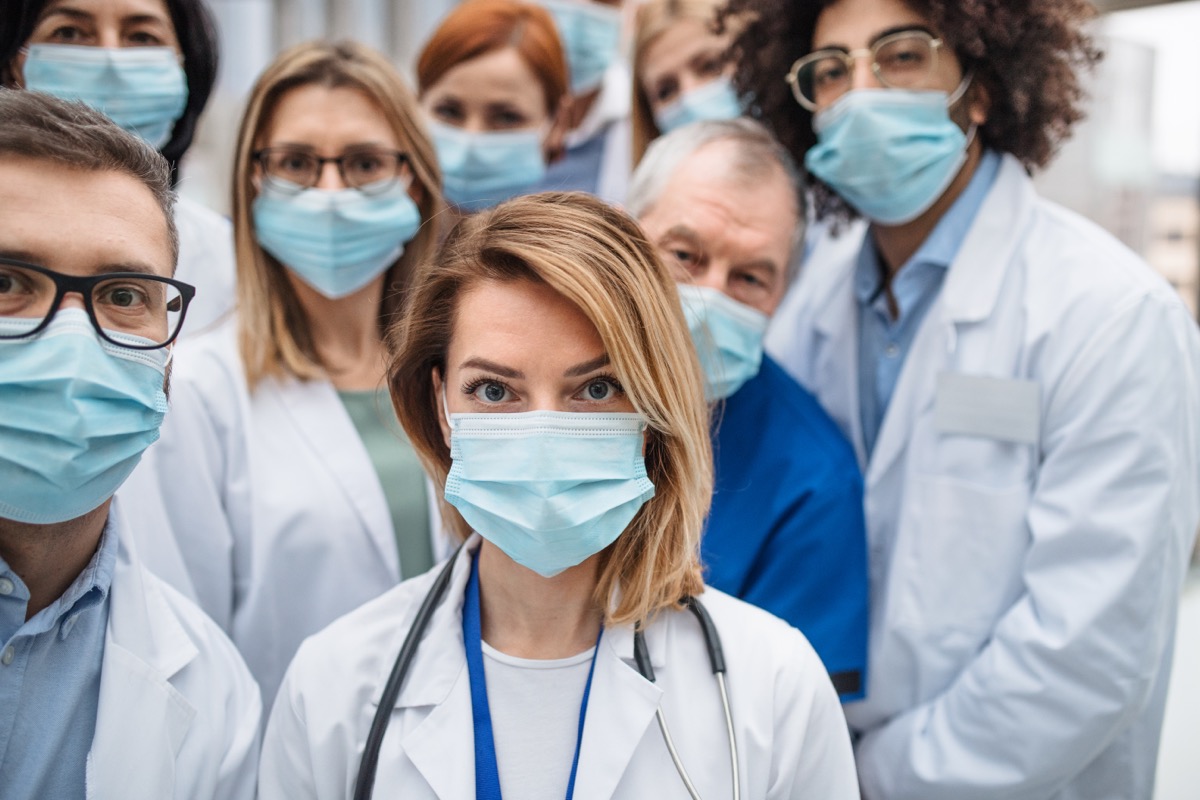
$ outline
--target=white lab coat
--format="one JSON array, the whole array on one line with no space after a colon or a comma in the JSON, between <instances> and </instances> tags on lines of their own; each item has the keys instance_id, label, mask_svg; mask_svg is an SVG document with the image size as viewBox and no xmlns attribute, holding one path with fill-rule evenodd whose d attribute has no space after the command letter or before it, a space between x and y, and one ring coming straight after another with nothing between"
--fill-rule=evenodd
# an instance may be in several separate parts
<instances>
[{"instance_id":1,"label":"white lab coat","mask_svg":"<svg viewBox=\"0 0 1200 800\"><path fill-rule=\"evenodd\" d=\"M1150 798L1181 582L1200 513L1200 400L1197 396L1200 336L1174 292L1129 251L1091 224L1038 198L1020 163L1008 156L909 352L865 475L872 592L868 697L846 708L851 725L864 734L856 751L865 798L1123 800ZM816 250L801 284L777 314L767 347L819 399L863 456L856 369L858 315L853 287L855 249L835 244L844 257L831 264ZM1017 384L996 384L969 397L967 431L949 432L964 405L937 388L942 373L1029 382L1035 390L1030 416L1015 410L1021 403L993 402ZM1033 435L1028 444L1005 439L1020 428Z\"/></svg>"},{"instance_id":2,"label":"white lab coat","mask_svg":"<svg viewBox=\"0 0 1200 800\"><path fill-rule=\"evenodd\" d=\"M730 797L732 781L724 713L699 626L689 612L662 612L645 632L657 683L645 681L634 666L632 626L605 630L596 659L574 794L578 800L618 797L663 800L688 797L654 720L660 704L683 764L703 797ZM833 800L859 797L848 734L835 694L818 657L800 633L771 615L710 588L701 598L721 636L738 745L742 797L751 800L794 798ZM393 590L305 641L290 668L267 727L260 773L259 800L342 800L351 797L365 740L397 652L440 567ZM399 696L381 749L374 796L466 800L474 797L473 726L469 685L461 629L463 598L477 536L458 558L445 598L436 611Z\"/></svg>"},{"instance_id":3,"label":"white lab coat","mask_svg":"<svg viewBox=\"0 0 1200 800\"><path fill-rule=\"evenodd\" d=\"M109 598L110 605L102 663L96 728L85 771L88 799L174 800L250 800L254 797L262 709L258 688L232 643L201 611L141 566L116 502L110 511L120 543Z\"/></svg>"},{"instance_id":4,"label":"white lab coat","mask_svg":"<svg viewBox=\"0 0 1200 800\"><path fill-rule=\"evenodd\" d=\"M334 387L329 382L267 379L250 395L237 346L236 324L226 324L209 334L191 339L178 348L171 401L160 441L153 445L121 495L133 515L148 525L166 520L174 536L155 545L152 570L184 592L191 591L199 603L233 638L262 689L265 706L269 708L284 672L302 639L399 583L401 572L390 510L372 462ZM431 514L435 558L446 546L433 534L441 520Z\"/></svg>"},{"instance_id":5,"label":"white lab coat","mask_svg":"<svg viewBox=\"0 0 1200 800\"><path fill-rule=\"evenodd\" d=\"M175 219L179 236L179 260L174 278L195 286L197 291L187 311L182 332L190 337L214 327L222 320L230 316L236 303L236 272L231 222L221 215L183 196L178 196L175 208Z\"/></svg>"}]
</instances>

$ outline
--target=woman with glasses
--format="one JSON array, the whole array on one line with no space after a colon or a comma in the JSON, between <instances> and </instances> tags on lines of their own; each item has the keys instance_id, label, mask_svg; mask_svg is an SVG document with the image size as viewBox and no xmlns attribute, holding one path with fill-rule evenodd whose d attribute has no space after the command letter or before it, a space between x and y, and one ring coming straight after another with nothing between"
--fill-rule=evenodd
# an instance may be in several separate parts
<instances>
[{"instance_id":1,"label":"woman with glasses","mask_svg":"<svg viewBox=\"0 0 1200 800\"><path fill-rule=\"evenodd\" d=\"M462 545L454 559L337 621L302 646L287 675L266 731L259 786L261 800L562 798L745 798L749 800L858 800L845 722L825 670L802 635L781 620L703 585L698 545L712 494L712 457L702 375L671 276L632 218L583 193L549 193L519 198L461 221L437 255L419 270L403 321L393 329L389 385L404 426L444 495L447 524ZM392 667L402 649L414 655Z\"/></svg>"},{"instance_id":2,"label":"woman with glasses","mask_svg":"<svg viewBox=\"0 0 1200 800\"><path fill-rule=\"evenodd\" d=\"M383 332L401 309L411 272L437 238L440 181L433 150L420 125L415 100L396 71L378 54L355 43L310 43L287 50L268 67L252 91L239 135L234 178L234 224L239 267L239 323L200 338L178 358L176 409L151 462L186 566L203 606L229 630L257 678L268 706L290 657L303 638L405 578L428 570L435 558L430 502L421 465L400 430L383 384L385 372Z\"/></svg>"},{"instance_id":3,"label":"woman with glasses","mask_svg":"<svg viewBox=\"0 0 1200 800\"><path fill-rule=\"evenodd\" d=\"M203 0L10 0L4 4L4 24L0 26L0 86L27 89L87 103L156 147L171 165L173 182L179 183L179 165L190 146L217 76L218 42L214 23ZM186 333L199 333L228 315L234 304L235 274L229 222L216 213L182 196L174 207L180 242L177 278L199 287L189 310Z\"/></svg>"},{"instance_id":4,"label":"woman with glasses","mask_svg":"<svg viewBox=\"0 0 1200 800\"><path fill-rule=\"evenodd\" d=\"M1107 800L1151 797L1180 589L1200 515L1200 335L1176 293L1134 254L1096 226L1039 197L1030 175L1045 166L1083 114L1081 71L1099 58L1085 23L1095 11L1088 0L828 0L803 4L775 0L733 0L732 9L755 16L738 43L738 85L755 92L757 109L817 180L818 215L829 221L859 215L866 223L843 237L850 247L836 254L820 246L809 256L808 276L780 306L767 339L768 351L816 396L855 446L863 469L870 548L870 646L866 699L847 705L865 798L1039 798Z\"/></svg>"},{"instance_id":5,"label":"woman with glasses","mask_svg":"<svg viewBox=\"0 0 1200 800\"><path fill-rule=\"evenodd\" d=\"M734 63L727 52L738 27L735 19L725 19L723 28L718 29L718 13L725 4L722 0L650 0L637 8L633 42L632 159L636 168L650 143L660 135L695 121L732 119L742 115L742 104L731 81Z\"/></svg>"},{"instance_id":6,"label":"woman with glasses","mask_svg":"<svg viewBox=\"0 0 1200 800\"><path fill-rule=\"evenodd\" d=\"M436 148L442 171L446 201L463 213L477 211L533 189L545 175L547 165L562 155L569 87L566 58L550 13L534 4L513 0L470 0L456 7L434 32L419 57L416 70L421 106Z\"/></svg>"}]
</instances>

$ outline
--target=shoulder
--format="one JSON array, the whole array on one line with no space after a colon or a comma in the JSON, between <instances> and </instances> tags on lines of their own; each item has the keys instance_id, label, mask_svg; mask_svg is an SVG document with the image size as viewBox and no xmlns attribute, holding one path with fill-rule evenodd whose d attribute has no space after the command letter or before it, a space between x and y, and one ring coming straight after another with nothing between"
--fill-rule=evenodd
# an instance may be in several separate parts
<instances>
[{"instance_id":1,"label":"shoulder","mask_svg":"<svg viewBox=\"0 0 1200 800\"><path fill-rule=\"evenodd\" d=\"M700 599L718 631L726 659L738 659L737 670L730 664L730 674L753 675L755 683L761 687L764 679L791 684L798 682L824 686L829 684L827 673L819 657L803 633L775 615L711 587L707 587Z\"/></svg>"},{"instance_id":2,"label":"shoulder","mask_svg":"<svg viewBox=\"0 0 1200 800\"><path fill-rule=\"evenodd\" d=\"M728 435L751 436L758 440L760 446L755 448L755 458L770 461L773 469L791 469L802 473L806 486L819 476L827 480L859 479L859 471L854 451L836 424L813 395L793 378L770 356L764 355L759 373L726 402L727 417L722 421L732 423ZM780 454L782 463L768 459L770 453ZM718 428L718 438L723 428Z\"/></svg>"},{"instance_id":3,"label":"shoulder","mask_svg":"<svg viewBox=\"0 0 1200 800\"><path fill-rule=\"evenodd\" d=\"M229 320L214 329L186 339L178 344L173 359L175 370L174 376L178 381L188 384L196 392L207 400L219 395L231 392L246 394L247 390L242 361L238 345L238 327L235 320Z\"/></svg>"}]
</instances>

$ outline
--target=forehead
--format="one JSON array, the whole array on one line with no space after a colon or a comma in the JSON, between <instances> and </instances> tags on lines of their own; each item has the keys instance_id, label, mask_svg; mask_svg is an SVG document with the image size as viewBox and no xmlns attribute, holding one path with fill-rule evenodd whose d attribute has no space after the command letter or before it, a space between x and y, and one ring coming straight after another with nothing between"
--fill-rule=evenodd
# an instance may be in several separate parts
<instances>
[{"instance_id":1,"label":"forehead","mask_svg":"<svg viewBox=\"0 0 1200 800\"><path fill-rule=\"evenodd\" d=\"M0 251L69 274L91 274L102 271L114 271L113 265L136 264L168 278L174 271L167 221L151 190L135 178L120 172L78 170L43 160L21 159L0 156L0 238Z\"/></svg>"},{"instance_id":2,"label":"forehead","mask_svg":"<svg viewBox=\"0 0 1200 800\"><path fill-rule=\"evenodd\" d=\"M399 138L376 101L364 91L350 87L332 87L310 84L290 89L280 97L263 128L262 139L271 143L294 143L334 149L350 144L373 143L395 147L400 146Z\"/></svg>"},{"instance_id":3,"label":"forehead","mask_svg":"<svg viewBox=\"0 0 1200 800\"><path fill-rule=\"evenodd\" d=\"M686 224L709 242L740 242L753 247L789 246L798 219L797 203L790 181L782 168L774 167L750 178L734 173L731 167L736 155L736 145L728 141L717 141L703 146L681 161L663 187L654 205L644 217L643 224L654 233L677 224Z\"/></svg>"},{"instance_id":4,"label":"forehead","mask_svg":"<svg viewBox=\"0 0 1200 800\"><path fill-rule=\"evenodd\" d=\"M932 23L899 0L839 0L820 12L814 29L813 44L814 49L836 45L856 49L868 46L882 34L899 29L918 27L932 30Z\"/></svg>"},{"instance_id":5,"label":"forehead","mask_svg":"<svg viewBox=\"0 0 1200 800\"><path fill-rule=\"evenodd\" d=\"M134 16L145 16L162 18L170 21L170 16L165 0L54 0L46 5L41 15L43 18L55 13L61 13L77 15L85 15L99 18L106 17L119 19Z\"/></svg>"},{"instance_id":6,"label":"forehead","mask_svg":"<svg viewBox=\"0 0 1200 800\"><path fill-rule=\"evenodd\" d=\"M510 103L516 105L545 108L547 104L545 93L537 75L515 48L507 47L488 52L453 66L435 83L427 88L425 99L434 100L451 95L465 102L482 103Z\"/></svg>"},{"instance_id":7,"label":"forehead","mask_svg":"<svg viewBox=\"0 0 1200 800\"><path fill-rule=\"evenodd\" d=\"M720 50L730 37L715 34L709 25L695 18L678 19L669 27L647 44L642 57L642 69L648 72L661 71L683 65L697 53L712 49Z\"/></svg>"}]
</instances>

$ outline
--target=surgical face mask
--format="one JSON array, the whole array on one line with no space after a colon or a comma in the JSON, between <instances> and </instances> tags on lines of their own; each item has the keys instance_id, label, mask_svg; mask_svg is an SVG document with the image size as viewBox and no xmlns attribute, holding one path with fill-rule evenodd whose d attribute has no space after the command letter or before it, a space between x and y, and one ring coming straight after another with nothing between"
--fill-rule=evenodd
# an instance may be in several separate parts
<instances>
[{"instance_id":1,"label":"surgical face mask","mask_svg":"<svg viewBox=\"0 0 1200 800\"><path fill-rule=\"evenodd\" d=\"M770 319L764 314L731 298L713 288L680 283L678 289L688 325L706 380L706 396L711 401L727 398L732 395L759 372L763 354L763 339Z\"/></svg>"},{"instance_id":2,"label":"surgical face mask","mask_svg":"<svg viewBox=\"0 0 1200 800\"><path fill-rule=\"evenodd\" d=\"M599 87L609 66L617 56L620 40L621 16L618 8L582 0L540 0L540 4L552 14L565 52L569 70L572 94L583 94Z\"/></svg>"},{"instance_id":3,"label":"surgical face mask","mask_svg":"<svg viewBox=\"0 0 1200 800\"><path fill-rule=\"evenodd\" d=\"M176 52L168 47L101 48L89 46L39 44L29 46L23 69L25 89L50 94L66 100L78 100L104 113L123 129L140 137L159 149L169 141L175 124L184 112L188 97L187 79Z\"/></svg>"},{"instance_id":4,"label":"surgical face mask","mask_svg":"<svg viewBox=\"0 0 1200 800\"><path fill-rule=\"evenodd\" d=\"M490 207L530 190L545 177L546 165L541 132L537 130L526 130L474 133L436 122L430 122L429 127L437 152L443 179L443 191L448 201L463 210L476 211Z\"/></svg>"},{"instance_id":5,"label":"surgical face mask","mask_svg":"<svg viewBox=\"0 0 1200 800\"><path fill-rule=\"evenodd\" d=\"M742 115L743 110L735 90L728 76L722 76L684 94L654 114L656 125L661 133L666 133L694 122L701 121L734 119Z\"/></svg>"},{"instance_id":6,"label":"surgical face mask","mask_svg":"<svg viewBox=\"0 0 1200 800\"><path fill-rule=\"evenodd\" d=\"M0 462L0 517L34 524L60 523L80 516L102 505L129 476L146 448L157 439L167 404L163 383L170 358L170 349L135 351L101 340L83 309L61 308L45 330L30 339L0 340ZM35 329L42 319L0 318L0 331L11 336ZM108 331L114 339L148 345L149 339Z\"/></svg>"},{"instance_id":7,"label":"surgical face mask","mask_svg":"<svg viewBox=\"0 0 1200 800\"><path fill-rule=\"evenodd\" d=\"M445 496L472 528L516 562L548 578L582 562L610 545L628 526L640 508L655 493L642 454L645 424L640 415L627 413L573 413L538 411L523 413L449 414L452 466L446 482Z\"/></svg>"},{"instance_id":8,"label":"surgical face mask","mask_svg":"<svg viewBox=\"0 0 1200 800\"><path fill-rule=\"evenodd\" d=\"M965 162L974 126L967 135L949 116L949 108L963 96L970 81L969 75L951 97L944 92L891 89L863 89L851 91L813 119L819 143L807 153L806 167L867 218L883 225L899 225L912 221L931 207L950 185Z\"/></svg>"},{"instance_id":9,"label":"surgical face mask","mask_svg":"<svg viewBox=\"0 0 1200 800\"><path fill-rule=\"evenodd\" d=\"M420 212L408 193L406 183L400 180L380 194L367 194L357 189L325 190L312 188L292 192L278 188L275 182L266 182L252 205L255 231L259 245L324 296L334 299L344 297L364 287L388 268L403 254L405 244L415 236L421 224Z\"/></svg>"}]
</instances>

